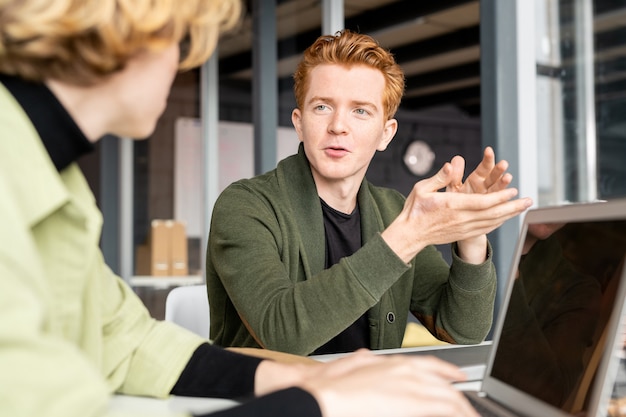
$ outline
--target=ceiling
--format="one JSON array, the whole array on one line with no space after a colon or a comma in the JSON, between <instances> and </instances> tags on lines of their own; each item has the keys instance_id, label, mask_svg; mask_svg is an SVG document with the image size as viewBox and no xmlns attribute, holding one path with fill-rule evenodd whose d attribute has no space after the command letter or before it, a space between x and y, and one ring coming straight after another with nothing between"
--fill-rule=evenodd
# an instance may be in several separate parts
<instances>
[{"instance_id":1,"label":"ceiling","mask_svg":"<svg viewBox=\"0 0 626 417\"><path fill-rule=\"evenodd\" d=\"M447 0L427 1L405 0L344 0L345 28L371 35L392 52L403 69L406 77L406 91L401 105L403 109L421 109L426 107L452 105L471 115L478 115L480 108L479 0ZM321 34L322 0L277 0L277 64L279 95L291 92L293 84L291 78L302 52ZM250 82L253 73L252 66L253 22L248 12L243 24L237 32L226 35L220 40L219 55L219 71L220 83L244 86ZM247 10L251 11L252 7L248 1Z\"/></svg>"},{"instance_id":2,"label":"ceiling","mask_svg":"<svg viewBox=\"0 0 626 417\"><path fill-rule=\"evenodd\" d=\"M480 116L480 0L446 0L428 1L406 0L344 0L345 28L371 35L392 52L403 69L406 77L406 92L401 104L401 109L410 111L442 106L453 107L470 116ZM601 100L603 96L626 97L626 12L626 0L593 0L596 49L596 100ZM292 75L302 52L321 34L322 0L276 0L277 64L279 97L292 97ZM246 5L248 11L241 28L221 38L219 46L219 70L220 84L251 91L252 67L253 24L250 12L253 2L262 0L247 0ZM562 63L556 66L537 64L537 75L561 78L566 88L568 68L573 68L571 41L573 35L567 33L568 24L573 21L574 0L545 0L546 10L550 4L558 5L560 14Z\"/></svg>"}]
</instances>

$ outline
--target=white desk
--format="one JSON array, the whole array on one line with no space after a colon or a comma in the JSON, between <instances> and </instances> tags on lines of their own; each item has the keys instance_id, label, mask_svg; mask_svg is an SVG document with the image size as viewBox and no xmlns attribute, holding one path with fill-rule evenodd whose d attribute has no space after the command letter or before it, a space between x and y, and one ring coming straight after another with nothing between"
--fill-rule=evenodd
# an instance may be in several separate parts
<instances>
[{"instance_id":1,"label":"white desk","mask_svg":"<svg viewBox=\"0 0 626 417\"><path fill-rule=\"evenodd\" d=\"M164 400L151 398L115 395L110 402L110 410L124 416L143 417L170 417L179 415L185 412L206 413L218 411L235 406L239 403L232 400L208 398L180 397L173 396ZM474 359L464 357L466 352L476 350L482 355L486 355L491 346L491 341L476 345L469 346L455 345L441 345L424 347L377 350L371 351L375 354L387 355L392 354L430 354L434 356L439 356L447 360L456 358L463 359ZM455 384L459 390L471 390L476 391L480 389L482 375L484 364L477 367L479 372L475 376L471 376L469 381ZM349 354L311 355L312 359L327 362ZM468 369L472 368L472 364L466 364Z\"/></svg>"},{"instance_id":2,"label":"white desk","mask_svg":"<svg viewBox=\"0 0 626 417\"><path fill-rule=\"evenodd\" d=\"M214 412L233 407L240 403L232 400L211 398L183 397L179 397L173 396L167 399L159 399L142 397L119 395L112 396L109 406L109 411L116 417L177 417L183 414L193 413L200 414ZM471 381L469 382L455 384L456 388L463 391L478 391L480 388L481 381Z\"/></svg>"},{"instance_id":3,"label":"white desk","mask_svg":"<svg viewBox=\"0 0 626 417\"><path fill-rule=\"evenodd\" d=\"M114 415L140 417L171 417L179 415L182 413L208 413L230 408L238 404L236 401L224 399L188 397L181 397L173 396L167 399L159 399L143 397L116 395L112 397L109 405L109 409Z\"/></svg>"}]
</instances>

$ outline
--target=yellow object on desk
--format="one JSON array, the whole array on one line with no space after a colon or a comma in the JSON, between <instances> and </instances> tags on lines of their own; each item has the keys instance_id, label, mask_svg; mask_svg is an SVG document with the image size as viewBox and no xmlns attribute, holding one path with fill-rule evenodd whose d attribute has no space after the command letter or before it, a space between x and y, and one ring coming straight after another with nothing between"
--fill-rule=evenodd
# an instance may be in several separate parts
<instances>
[{"instance_id":1,"label":"yellow object on desk","mask_svg":"<svg viewBox=\"0 0 626 417\"><path fill-rule=\"evenodd\" d=\"M240 353L265 359L269 359L284 363L291 363L316 364L317 361L309 357L276 351L260 348L234 347L230 347L226 349Z\"/></svg>"},{"instance_id":2,"label":"yellow object on desk","mask_svg":"<svg viewBox=\"0 0 626 417\"><path fill-rule=\"evenodd\" d=\"M415 347L439 345L448 345L449 343L440 340L434 337L425 327L418 323L413 322L409 322L407 325L402 345L403 348L408 347Z\"/></svg>"}]
</instances>

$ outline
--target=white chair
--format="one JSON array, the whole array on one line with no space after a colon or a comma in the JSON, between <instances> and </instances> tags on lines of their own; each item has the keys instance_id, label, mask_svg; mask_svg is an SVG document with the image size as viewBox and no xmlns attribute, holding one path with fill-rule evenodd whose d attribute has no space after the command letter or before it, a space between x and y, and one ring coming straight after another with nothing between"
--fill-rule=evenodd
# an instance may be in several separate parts
<instances>
[{"instance_id":1,"label":"white chair","mask_svg":"<svg viewBox=\"0 0 626 417\"><path fill-rule=\"evenodd\" d=\"M166 298L165 309L165 320L173 322L205 338L209 338L209 306L206 285L192 285L186 286L176 287L169 292Z\"/></svg>"}]
</instances>

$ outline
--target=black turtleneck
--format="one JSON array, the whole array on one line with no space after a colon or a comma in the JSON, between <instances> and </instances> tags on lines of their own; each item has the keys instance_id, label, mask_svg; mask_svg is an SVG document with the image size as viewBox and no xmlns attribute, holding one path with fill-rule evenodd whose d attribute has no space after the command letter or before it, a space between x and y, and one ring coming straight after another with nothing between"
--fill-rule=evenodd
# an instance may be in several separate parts
<instances>
[{"instance_id":1,"label":"black turtleneck","mask_svg":"<svg viewBox=\"0 0 626 417\"><path fill-rule=\"evenodd\" d=\"M37 131L57 170L61 171L81 156L92 151L95 147L86 137L64 107L47 87L41 83L29 82L17 77L0 74L0 81L15 98L26 113Z\"/></svg>"}]
</instances>

